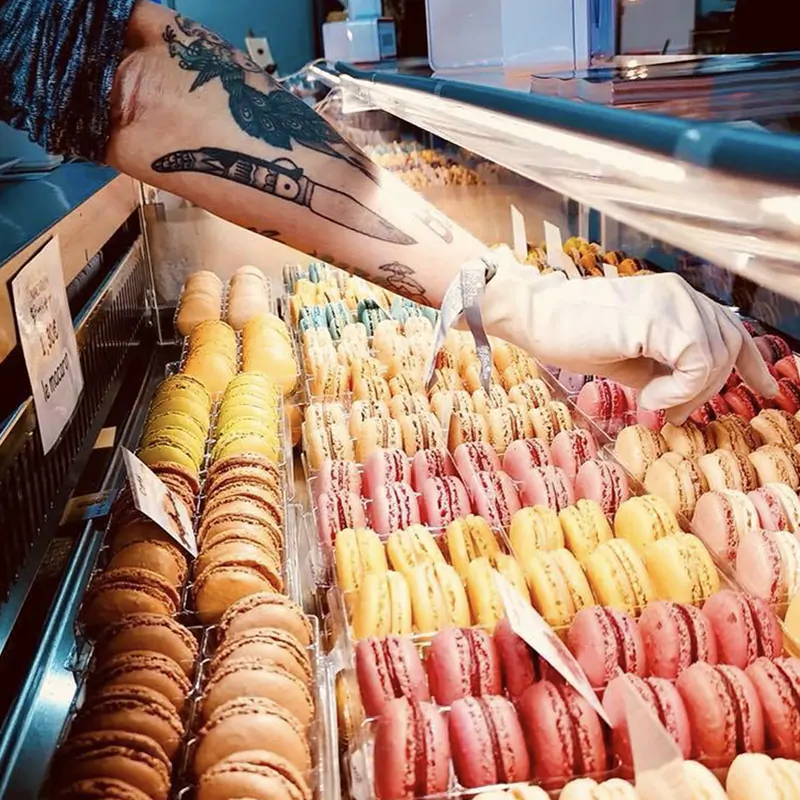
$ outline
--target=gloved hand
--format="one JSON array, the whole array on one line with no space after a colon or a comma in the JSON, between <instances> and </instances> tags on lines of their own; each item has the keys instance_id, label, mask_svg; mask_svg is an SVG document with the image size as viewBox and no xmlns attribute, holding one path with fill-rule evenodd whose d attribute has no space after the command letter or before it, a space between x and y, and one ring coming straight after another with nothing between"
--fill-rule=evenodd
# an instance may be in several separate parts
<instances>
[{"instance_id":1,"label":"gloved hand","mask_svg":"<svg viewBox=\"0 0 800 800\"><path fill-rule=\"evenodd\" d=\"M499 258L498 272L487 286L481 306L485 330L522 348L545 363L557 365L573 372L604 376L640 391L640 406L650 410L665 409L669 420L679 424L720 389L734 367L755 391L770 398L778 389L746 329L732 312L692 289L679 275L669 274L609 279L568 280L561 272L541 276L534 268L513 264L506 258Z\"/></svg>"}]
</instances>

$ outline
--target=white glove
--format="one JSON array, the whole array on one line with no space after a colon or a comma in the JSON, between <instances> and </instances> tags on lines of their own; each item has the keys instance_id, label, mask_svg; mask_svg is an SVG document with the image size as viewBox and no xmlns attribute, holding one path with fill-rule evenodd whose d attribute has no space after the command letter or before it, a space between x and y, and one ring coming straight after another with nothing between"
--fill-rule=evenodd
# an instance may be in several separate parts
<instances>
[{"instance_id":1,"label":"white glove","mask_svg":"<svg viewBox=\"0 0 800 800\"><path fill-rule=\"evenodd\" d=\"M778 388L746 329L732 312L692 289L679 275L668 274L608 279L567 280L562 272L541 276L534 268L513 264L501 257L497 273L487 286L481 306L486 332L512 342L545 363L560 366L570 371L607 377L640 391L640 406L649 410L665 409L670 422L680 423L721 388L734 367L756 392L768 397L775 396Z\"/></svg>"}]
</instances>

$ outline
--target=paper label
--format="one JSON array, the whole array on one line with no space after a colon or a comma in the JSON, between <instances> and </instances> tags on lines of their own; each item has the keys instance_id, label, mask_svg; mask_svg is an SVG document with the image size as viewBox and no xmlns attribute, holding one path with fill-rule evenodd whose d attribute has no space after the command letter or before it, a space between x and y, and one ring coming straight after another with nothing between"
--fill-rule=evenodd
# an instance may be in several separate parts
<instances>
[{"instance_id":1,"label":"paper label","mask_svg":"<svg viewBox=\"0 0 800 800\"><path fill-rule=\"evenodd\" d=\"M615 278L619 277L618 269L615 265L607 263L603 263L602 267L605 278Z\"/></svg>"},{"instance_id":2,"label":"paper label","mask_svg":"<svg viewBox=\"0 0 800 800\"><path fill-rule=\"evenodd\" d=\"M526 263L528 255L528 247L524 216L513 204L510 207L512 231L512 241L514 253L518 261L522 263Z\"/></svg>"},{"instance_id":3,"label":"paper label","mask_svg":"<svg viewBox=\"0 0 800 800\"><path fill-rule=\"evenodd\" d=\"M100 432L94 445L94 450L113 448L116 440L116 427L104 427Z\"/></svg>"},{"instance_id":4,"label":"paper label","mask_svg":"<svg viewBox=\"0 0 800 800\"><path fill-rule=\"evenodd\" d=\"M630 680L620 670L622 677L623 693L634 765L635 783L639 797L643 800L661 800L668 797L674 800L692 800L692 795L687 785L681 750L666 730L648 703L644 701Z\"/></svg>"},{"instance_id":5,"label":"paper label","mask_svg":"<svg viewBox=\"0 0 800 800\"><path fill-rule=\"evenodd\" d=\"M547 255L548 264L553 268L565 272L569 278L581 278L580 273L572 260L563 250L563 244L560 229L548 221L544 221L544 225Z\"/></svg>"},{"instance_id":6,"label":"paper label","mask_svg":"<svg viewBox=\"0 0 800 800\"><path fill-rule=\"evenodd\" d=\"M63 525L98 518L110 514L113 498L109 491L100 491L92 493L70 498L64 511L59 524Z\"/></svg>"},{"instance_id":7,"label":"paper label","mask_svg":"<svg viewBox=\"0 0 800 800\"><path fill-rule=\"evenodd\" d=\"M444 401L439 408L439 419L446 445L449 440L450 427L454 406L454 397L452 391L448 391L440 394L444 397Z\"/></svg>"},{"instance_id":8,"label":"paper label","mask_svg":"<svg viewBox=\"0 0 800 800\"><path fill-rule=\"evenodd\" d=\"M512 630L553 667L592 707L610 727L610 721L604 709L584 672L570 651L553 630L531 605L527 603L503 576L495 572L495 580L507 614Z\"/></svg>"},{"instance_id":9,"label":"paper label","mask_svg":"<svg viewBox=\"0 0 800 800\"><path fill-rule=\"evenodd\" d=\"M84 385L77 345L64 283L58 237L54 237L19 272L12 281L14 308L20 336L20 343L32 388L32 392L43 449L46 454L51 450L68 424L77 404Z\"/></svg>"},{"instance_id":10,"label":"paper label","mask_svg":"<svg viewBox=\"0 0 800 800\"><path fill-rule=\"evenodd\" d=\"M135 507L141 513L148 517L194 557L198 554L197 544L191 521L183 503L179 501L161 480L140 460L128 450L123 448L123 457Z\"/></svg>"}]
</instances>

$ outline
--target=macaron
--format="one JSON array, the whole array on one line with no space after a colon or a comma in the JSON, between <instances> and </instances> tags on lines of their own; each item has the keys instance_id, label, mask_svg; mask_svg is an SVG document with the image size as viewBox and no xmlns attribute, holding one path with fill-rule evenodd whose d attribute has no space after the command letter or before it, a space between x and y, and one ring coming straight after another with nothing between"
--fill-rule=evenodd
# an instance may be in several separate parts
<instances>
[{"instance_id":1,"label":"macaron","mask_svg":"<svg viewBox=\"0 0 800 800\"><path fill-rule=\"evenodd\" d=\"M757 475L758 485L764 485L770 483L784 483L796 492L800 486L800 454L792 448L777 444L768 444L755 449L748 457Z\"/></svg>"},{"instance_id":2,"label":"macaron","mask_svg":"<svg viewBox=\"0 0 800 800\"><path fill-rule=\"evenodd\" d=\"M766 748L773 757L792 759L796 760L800 754L800 703L798 703L798 693L800 689L800 661L795 658L777 658L773 660L766 657L760 657L747 667L746 673L755 688L763 711L766 739Z\"/></svg>"},{"instance_id":3,"label":"macaron","mask_svg":"<svg viewBox=\"0 0 800 800\"><path fill-rule=\"evenodd\" d=\"M689 416L691 420L701 426L705 426L722 416L731 414L731 410L720 393L710 397L710 400L704 403Z\"/></svg>"},{"instance_id":4,"label":"macaron","mask_svg":"<svg viewBox=\"0 0 800 800\"><path fill-rule=\"evenodd\" d=\"M528 409L541 408L547 405L552 400L552 396L546 383L542 380L538 378L529 378L521 383L511 387L508 393L508 400L513 403L527 407Z\"/></svg>"},{"instance_id":5,"label":"macaron","mask_svg":"<svg viewBox=\"0 0 800 800\"><path fill-rule=\"evenodd\" d=\"M119 730L105 730L70 736L58 750L51 769L51 776L55 785L65 785L84 780L117 780L134 788L153 800L167 800L170 788L170 762L162 748L148 736Z\"/></svg>"},{"instance_id":6,"label":"macaron","mask_svg":"<svg viewBox=\"0 0 800 800\"><path fill-rule=\"evenodd\" d=\"M583 566L589 557L600 544L613 538L613 532L600 506L592 500L578 499L574 505L568 506L559 512L558 517L567 547Z\"/></svg>"},{"instance_id":7,"label":"macaron","mask_svg":"<svg viewBox=\"0 0 800 800\"><path fill-rule=\"evenodd\" d=\"M674 535L657 540L645 548L644 555L645 564L656 595L660 599L689 604L699 604L719 590L719 576L715 566L707 550L699 539L692 534L679 533Z\"/></svg>"},{"instance_id":8,"label":"macaron","mask_svg":"<svg viewBox=\"0 0 800 800\"><path fill-rule=\"evenodd\" d=\"M592 605L596 602L587 578L575 557L566 548L552 551L533 551L521 565L526 578L534 606L550 625L557 627L569 624L577 613L584 607Z\"/></svg>"},{"instance_id":9,"label":"macaron","mask_svg":"<svg viewBox=\"0 0 800 800\"><path fill-rule=\"evenodd\" d=\"M550 466L529 469L525 474L519 476L519 494L522 506L534 506L539 505L546 506L557 512L575 503L575 493L573 483L562 469Z\"/></svg>"},{"instance_id":10,"label":"macaron","mask_svg":"<svg viewBox=\"0 0 800 800\"><path fill-rule=\"evenodd\" d=\"M521 502L514 483L508 474L500 470L489 472L476 472L471 488L472 501L477 514L487 520L492 528L499 530L508 530L512 517L521 507Z\"/></svg>"},{"instance_id":11,"label":"macaron","mask_svg":"<svg viewBox=\"0 0 800 800\"><path fill-rule=\"evenodd\" d=\"M540 408L534 408L528 411L533 431L526 436L532 435L551 445L559 432L573 429L574 425L571 414L567 406L559 401L552 401ZM524 436L517 436L514 438L527 438Z\"/></svg>"},{"instance_id":12,"label":"macaron","mask_svg":"<svg viewBox=\"0 0 800 800\"><path fill-rule=\"evenodd\" d=\"M598 503L607 517L612 518L619 507L631 494L624 468L615 462L603 459L591 459L583 464L579 469L574 484L575 498L591 499Z\"/></svg>"},{"instance_id":13,"label":"macaron","mask_svg":"<svg viewBox=\"0 0 800 800\"><path fill-rule=\"evenodd\" d=\"M373 530L366 528L350 529L341 530L337 535L334 548L334 561L338 583L343 593L357 592L360 588L364 575L372 573L382 573L388 569L386 554L383 544L378 536Z\"/></svg>"},{"instance_id":14,"label":"macaron","mask_svg":"<svg viewBox=\"0 0 800 800\"><path fill-rule=\"evenodd\" d=\"M382 574L370 574L365 576L360 590L354 604L353 619L353 633L356 639L362 639L374 636L380 637L390 635L406 635L412 632L412 610L409 586L404 576L399 572L389 571Z\"/></svg>"},{"instance_id":15,"label":"macaron","mask_svg":"<svg viewBox=\"0 0 800 800\"><path fill-rule=\"evenodd\" d=\"M741 541L736 557L735 570L738 581L745 590L774 604L787 603L800 589L800 543L792 533L785 531L753 531Z\"/></svg>"},{"instance_id":16,"label":"macaron","mask_svg":"<svg viewBox=\"0 0 800 800\"><path fill-rule=\"evenodd\" d=\"M715 442L713 436L704 428L689 420L682 425L674 425L668 422L661 428L660 432L669 450L691 460L715 449Z\"/></svg>"},{"instance_id":17,"label":"macaron","mask_svg":"<svg viewBox=\"0 0 800 800\"><path fill-rule=\"evenodd\" d=\"M513 441L507 448L502 460L502 469L518 482L522 480L532 468L553 466L550 447L544 441L534 438ZM497 465L491 468L500 469L499 460Z\"/></svg>"},{"instance_id":18,"label":"macaron","mask_svg":"<svg viewBox=\"0 0 800 800\"><path fill-rule=\"evenodd\" d=\"M516 703L530 685L549 678L553 670L546 661L527 645L525 641L515 633L507 617L502 617L494 629L493 637L495 648L500 663L503 684L510 698Z\"/></svg>"},{"instance_id":19,"label":"macaron","mask_svg":"<svg viewBox=\"0 0 800 800\"><path fill-rule=\"evenodd\" d=\"M377 533L385 536L397 530L401 530L420 523L420 511L418 499L416 495L407 483L394 482L376 488L374 493L369 511L371 526ZM357 523L348 527L357 527Z\"/></svg>"},{"instance_id":20,"label":"macaron","mask_svg":"<svg viewBox=\"0 0 800 800\"><path fill-rule=\"evenodd\" d=\"M734 414L724 414L708 424L707 430L713 436L716 449L730 450L740 454L745 455L758 447L762 442L760 435L742 418Z\"/></svg>"},{"instance_id":21,"label":"macaron","mask_svg":"<svg viewBox=\"0 0 800 800\"><path fill-rule=\"evenodd\" d=\"M162 576L144 569L128 568L106 570L95 577L86 593L80 615L82 622L89 627L101 627L118 621L130 615L142 613L151 613L170 616L175 614L181 601L173 585Z\"/></svg>"},{"instance_id":22,"label":"macaron","mask_svg":"<svg viewBox=\"0 0 800 800\"><path fill-rule=\"evenodd\" d=\"M555 436L550 447L550 458L553 466L562 468L569 478L574 481L581 466L589 460L597 457L597 446L594 438L588 430L581 428L577 428L573 430L563 430Z\"/></svg>"},{"instance_id":23,"label":"macaron","mask_svg":"<svg viewBox=\"0 0 800 800\"><path fill-rule=\"evenodd\" d=\"M468 627L471 622L470 610L466 592L458 574L452 566L444 563L432 564L428 563L414 568L406 576L411 604L414 629L421 633L432 633L451 626Z\"/></svg>"},{"instance_id":24,"label":"macaron","mask_svg":"<svg viewBox=\"0 0 800 800\"><path fill-rule=\"evenodd\" d=\"M432 477L425 481L421 488L420 507L422 521L434 528L444 528L457 518L465 516L470 513L471 507L468 493L462 481L453 475L447 475L443 477Z\"/></svg>"},{"instance_id":25,"label":"macaron","mask_svg":"<svg viewBox=\"0 0 800 800\"><path fill-rule=\"evenodd\" d=\"M688 716L691 734L692 754L696 757L702 754L705 763L712 768L729 764L739 752L762 752L765 746L764 717L758 695L749 677L741 669L726 665L713 666L704 662L697 662L682 673L678 678L676 687L683 701Z\"/></svg>"},{"instance_id":26,"label":"macaron","mask_svg":"<svg viewBox=\"0 0 800 800\"><path fill-rule=\"evenodd\" d=\"M451 563L463 580L466 576L470 562L477 558L484 557L490 557L499 552L500 548L496 535L483 517L469 514L466 518L454 520L447 528L445 538Z\"/></svg>"},{"instance_id":27,"label":"macaron","mask_svg":"<svg viewBox=\"0 0 800 800\"><path fill-rule=\"evenodd\" d=\"M411 485L414 490L419 493L426 482L432 478L451 476L456 475L456 469L450 454L444 449L418 451L411 461Z\"/></svg>"},{"instance_id":28,"label":"macaron","mask_svg":"<svg viewBox=\"0 0 800 800\"><path fill-rule=\"evenodd\" d=\"M176 545L167 541L148 541L132 542L118 549L109 561L108 570L123 568L143 569L158 574L166 580L177 589L181 588L185 582L188 574L188 564L182 550Z\"/></svg>"},{"instance_id":29,"label":"macaron","mask_svg":"<svg viewBox=\"0 0 800 800\"><path fill-rule=\"evenodd\" d=\"M221 640L226 643L232 638L244 632L255 629L275 627L292 634L303 647L310 646L312 639L312 630L310 622L299 606L283 595L272 592L263 592L243 598L230 606L223 616L220 625Z\"/></svg>"},{"instance_id":30,"label":"macaron","mask_svg":"<svg viewBox=\"0 0 800 800\"><path fill-rule=\"evenodd\" d=\"M148 795L126 782L112 778L94 778L92 779L80 780L58 790L55 796L58 800L153 800Z\"/></svg>"},{"instance_id":31,"label":"macaron","mask_svg":"<svg viewBox=\"0 0 800 800\"><path fill-rule=\"evenodd\" d=\"M772 334L765 334L753 338L753 342L766 362L769 364L775 364L781 360L792 356L792 351L786 340L779 336Z\"/></svg>"},{"instance_id":32,"label":"macaron","mask_svg":"<svg viewBox=\"0 0 800 800\"><path fill-rule=\"evenodd\" d=\"M615 758L620 761L622 777L633 777L633 759L626 706L624 681L628 681L633 687L642 700L652 711L666 731L673 739L685 760L692 754L692 733L689 716L683 700L672 681L661 678L642 678L635 675L615 677L608 685L604 693L602 703L607 715L611 722L611 749Z\"/></svg>"},{"instance_id":33,"label":"macaron","mask_svg":"<svg viewBox=\"0 0 800 800\"><path fill-rule=\"evenodd\" d=\"M396 531L390 535L386 541L386 552L391 568L405 575L409 575L414 568L428 564L442 564L446 563L443 553L433 536L427 528L419 524L415 524L403 530Z\"/></svg>"},{"instance_id":34,"label":"macaron","mask_svg":"<svg viewBox=\"0 0 800 800\"><path fill-rule=\"evenodd\" d=\"M489 442L501 458L512 441L534 437L534 429L527 409L514 403L488 410L487 419Z\"/></svg>"},{"instance_id":35,"label":"macaron","mask_svg":"<svg viewBox=\"0 0 800 800\"><path fill-rule=\"evenodd\" d=\"M772 399L776 406L783 411L794 414L800 411L800 383L797 379L781 378L778 382L778 394Z\"/></svg>"},{"instance_id":36,"label":"macaron","mask_svg":"<svg viewBox=\"0 0 800 800\"><path fill-rule=\"evenodd\" d=\"M524 736L516 710L506 698L499 696L474 697L470 696L455 700L451 706L448 721L448 726L454 769L460 784L467 788L527 781L530 775L530 764Z\"/></svg>"},{"instance_id":37,"label":"macaron","mask_svg":"<svg viewBox=\"0 0 800 800\"><path fill-rule=\"evenodd\" d=\"M655 590L643 560L629 542L621 539L613 539L598 546L586 562L586 575L597 602L601 605L609 606L628 613L636 615L655 597Z\"/></svg>"},{"instance_id":38,"label":"macaron","mask_svg":"<svg viewBox=\"0 0 800 800\"><path fill-rule=\"evenodd\" d=\"M225 800L236 797L270 798L270 800L311 800L313 795L302 773L288 760L266 750L251 750L234 753L213 766L204 773L198 782L197 791L197 800Z\"/></svg>"},{"instance_id":39,"label":"macaron","mask_svg":"<svg viewBox=\"0 0 800 800\"><path fill-rule=\"evenodd\" d=\"M559 514L548 506L535 506L522 508L513 515L509 530L509 537L513 551L524 562L532 550L553 550L565 548L565 538Z\"/></svg>"},{"instance_id":40,"label":"macaron","mask_svg":"<svg viewBox=\"0 0 800 800\"><path fill-rule=\"evenodd\" d=\"M744 669L761 657L774 659L781 655L783 647L782 635L778 619L765 600L745 592L724 589L709 598L703 606L702 615L707 621L715 639L720 662Z\"/></svg>"},{"instance_id":41,"label":"macaron","mask_svg":"<svg viewBox=\"0 0 800 800\"><path fill-rule=\"evenodd\" d=\"M780 800L787 796L800 796L800 764L791 760L779 758L774 759L767 755L756 753L746 753L736 757L728 771L726 780L727 798L731 800L751 800L754 796L765 800Z\"/></svg>"},{"instance_id":42,"label":"macaron","mask_svg":"<svg viewBox=\"0 0 800 800\"><path fill-rule=\"evenodd\" d=\"M660 539L681 533L681 528L668 502L654 493L630 498L620 505L614 518L614 530L616 537L628 541L641 556L644 552L647 546Z\"/></svg>"},{"instance_id":43,"label":"macaron","mask_svg":"<svg viewBox=\"0 0 800 800\"><path fill-rule=\"evenodd\" d=\"M505 616L505 607L496 584L496 574L499 573L519 594L526 603L530 604L530 596L526 583L525 576L518 561L512 556L499 552L489 557L475 558L468 566L465 582L469 604L474 622L491 632L499 621Z\"/></svg>"},{"instance_id":44,"label":"macaron","mask_svg":"<svg viewBox=\"0 0 800 800\"><path fill-rule=\"evenodd\" d=\"M147 736L158 744L170 760L174 759L185 734L184 726L180 716L169 699L157 691L140 685L130 684L120 684L106 687L90 694L77 713L70 729L72 734L82 734L100 731L112 731L117 730Z\"/></svg>"},{"instance_id":45,"label":"macaron","mask_svg":"<svg viewBox=\"0 0 800 800\"><path fill-rule=\"evenodd\" d=\"M698 500L692 519L692 529L700 535L705 545L717 556L731 565L735 559L739 544L743 537L759 528L759 515L749 495L735 490L709 491Z\"/></svg>"},{"instance_id":46,"label":"macaron","mask_svg":"<svg viewBox=\"0 0 800 800\"><path fill-rule=\"evenodd\" d=\"M335 542L336 537L339 531L350 528L362 528L367 526L365 510L361 497L350 491L335 492L323 493L317 499L317 528L321 541L325 547L330 548Z\"/></svg>"},{"instance_id":47,"label":"macaron","mask_svg":"<svg viewBox=\"0 0 800 800\"><path fill-rule=\"evenodd\" d=\"M194 757L193 770L196 778L202 780L202 776L215 765L234 754L254 750L265 750L287 760L296 769L304 774L311 768L311 754L302 725L283 707L265 697L243 697L226 702L218 707L199 731Z\"/></svg>"},{"instance_id":48,"label":"macaron","mask_svg":"<svg viewBox=\"0 0 800 800\"><path fill-rule=\"evenodd\" d=\"M438 708L430 703L411 701L405 698L398 698L389 702L378 722L374 745L374 760L381 765L381 769L375 771L375 795L380 800L407 800L443 793L448 787L450 772L450 738L447 725Z\"/></svg>"},{"instance_id":49,"label":"macaron","mask_svg":"<svg viewBox=\"0 0 800 800\"><path fill-rule=\"evenodd\" d=\"M141 613L127 616L106 627L96 645L97 661L101 664L122 653L134 651L148 651L158 653L169 658L180 666L189 678L194 673L199 651L198 643L194 635L186 628L171 617L161 614Z\"/></svg>"},{"instance_id":50,"label":"macaron","mask_svg":"<svg viewBox=\"0 0 800 800\"><path fill-rule=\"evenodd\" d=\"M567 645L594 689L603 689L617 674L618 670L644 677L647 673L647 652L640 629L631 615L609 607L594 606L580 610L575 616L567 634Z\"/></svg>"},{"instance_id":51,"label":"macaron","mask_svg":"<svg viewBox=\"0 0 800 800\"><path fill-rule=\"evenodd\" d=\"M402 450L380 448L372 452L363 465L363 485L367 497L373 498L382 487L395 483L410 484L410 475L411 469L409 460ZM360 492L360 488L356 489L349 486L336 487L345 488ZM326 462L330 464L335 463L344 464L353 462Z\"/></svg>"},{"instance_id":52,"label":"macaron","mask_svg":"<svg viewBox=\"0 0 800 800\"><path fill-rule=\"evenodd\" d=\"M691 517L698 501L709 488L705 478L694 461L675 452L669 452L660 457L648 467L644 480L644 486L648 493L661 497L665 500L674 514L680 514L686 517Z\"/></svg>"},{"instance_id":53,"label":"macaron","mask_svg":"<svg viewBox=\"0 0 800 800\"><path fill-rule=\"evenodd\" d=\"M733 413L748 422L754 418L764 406L765 400L745 384L739 384L727 390L723 395L725 401L731 409Z\"/></svg>"},{"instance_id":54,"label":"macaron","mask_svg":"<svg viewBox=\"0 0 800 800\"><path fill-rule=\"evenodd\" d=\"M618 460L638 481L643 479L650 465L667 451L667 445L662 435L640 425L633 425L625 428L619 433L614 445L614 453Z\"/></svg>"},{"instance_id":55,"label":"macaron","mask_svg":"<svg viewBox=\"0 0 800 800\"><path fill-rule=\"evenodd\" d=\"M667 601L657 601L649 604L640 617L638 627L644 646L649 676L674 680L693 663L701 660L715 665L718 660L717 638L708 617L695 606Z\"/></svg>"},{"instance_id":56,"label":"macaron","mask_svg":"<svg viewBox=\"0 0 800 800\"><path fill-rule=\"evenodd\" d=\"M617 778L612 778L601 783L589 778L579 778L568 783L561 791L558 796L558 800L613 800L638 800L639 795L631 783Z\"/></svg>"},{"instance_id":57,"label":"macaron","mask_svg":"<svg viewBox=\"0 0 800 800\"><path fill-rule=\"evenodd\" d=\"M791 413L777 409L764 409L750 421L750 425L758 433L765 444L777 444L791 448L800 442L800 422Z\"/></svg>"},{"instance_id":58,"label":"macaron","mask_svg":"<svg viewBox=\"0 0 800 800\"><path fill-rule=\"evenodd\" d=\"M710 490L718 491L728 489L746 492L754 490L758 485L758 476L755 468L748 456L739 451L718 449L710 453L699 457L696 463L705 478Z\"/></svg>"},{"instance_id":59,"label":"macaron","mask_svg":"<svg viewBox=\"0 0 800 800\"><path fill-rule=\"evenodd\" d=\"M531 685L517 702L531 758L531 776L547 785L562 784L574 777L601 773L606 767L606 750L601 723L595 711L572 687L545 680Z\"/></svg>"},{"instance_id":60,"label":"macaron","mask_svg":"<svg viewBox=\"0 0 800 800\"><path fill-rule=\"evenodd\" d=\"M440 706L449 706L458 699L470 696L475 697L502 694L500 663L492 637L485 631L473 628L449 628L435 635L428 650L425 666L430 682L431 693Z\"/></svg>"}]
</instances>

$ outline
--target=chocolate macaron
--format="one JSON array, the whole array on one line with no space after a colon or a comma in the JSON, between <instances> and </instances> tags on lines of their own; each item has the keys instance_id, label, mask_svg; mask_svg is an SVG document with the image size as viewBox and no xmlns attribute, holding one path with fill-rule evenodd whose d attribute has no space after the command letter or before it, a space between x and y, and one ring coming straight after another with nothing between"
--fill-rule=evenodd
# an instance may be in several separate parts
<instances>
[{"instance_id":1,"label":"chocolate macaron","mask_svg":"<svg viewBox=\"0 0 800 800\"><path fill-rule=\"evenodd\" d=\"M223 642L227 643L232 638L246 631L258 628L272 627L281 629L293 635L301 645L307 647L311 644L312 629L308 619L299 606L283 595L271 592L262 592L242 599L231 606L222 617L220 626Z\"/></svg>"},{"instance_id":2,"label":"chocolate macaron","mask_svg":"<svg viewBox=\"0 0 800 800\"><path fill-rule=\"evenodd\" d=\"M152 800L149 796L126 782L111 778L81 780L57 791L55 796L56 800Z\"/></svg>"},{"instance_id":3,"label":"chocolate macaron","mask_svg":"<svg viewBox=\"0 0 800 800\"><path fill-rule=\"evenodd\" d=\"M309 686L311 681L312 673L310 661L307 651L290 632L276 628L256 628L226 637L225 643L216 650L207 670L212 677L222 667L243 659L256 658L272 662L282 667Z\"/></svg>"},{"instance_id":4,"label":"chocolate macaron","mask_svg":"<svg viewBox=\"0 0 800 800\"><path fill-rule=\"evenodd\" d=\"M204 773L199 782L197 789L197 800L229 800L229 798L245 798L277 800L311 800L312 794L301 772L284 758L266 750L254 750L236 753L216 764Z\"/></svg>"}]
</instances>

